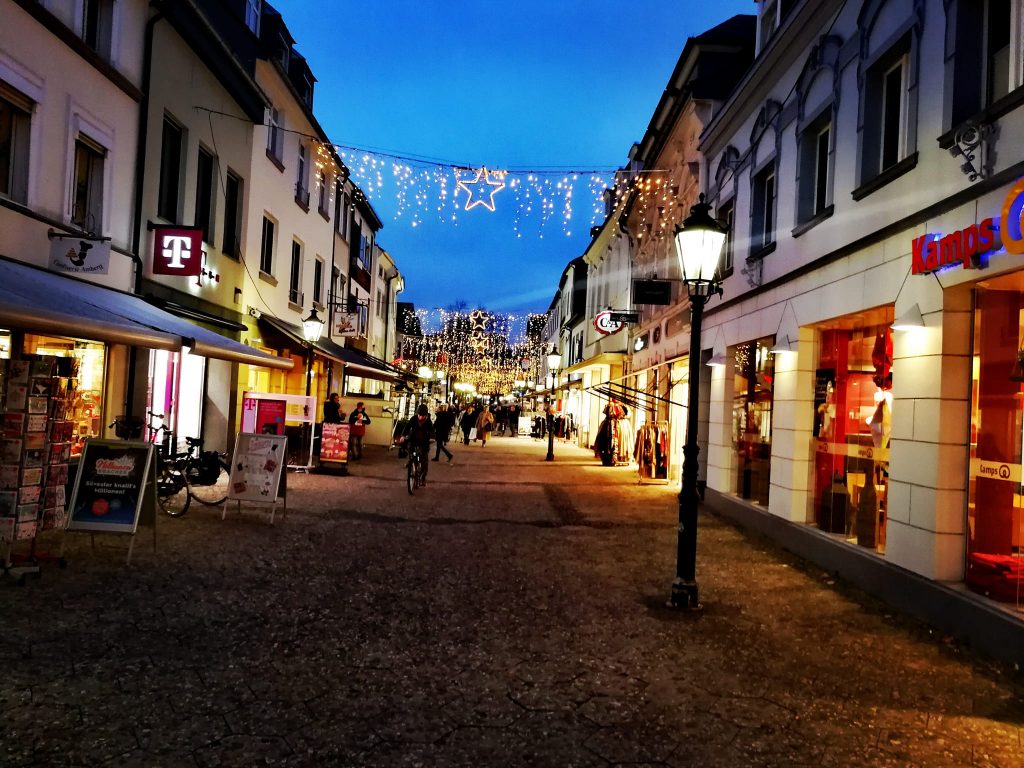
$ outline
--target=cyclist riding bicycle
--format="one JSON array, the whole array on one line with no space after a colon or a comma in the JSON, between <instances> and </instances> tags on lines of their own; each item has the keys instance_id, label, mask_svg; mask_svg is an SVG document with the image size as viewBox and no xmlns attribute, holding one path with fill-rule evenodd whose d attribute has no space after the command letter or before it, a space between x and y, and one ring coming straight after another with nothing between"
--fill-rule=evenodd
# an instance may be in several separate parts
<instances>
[{"instance_id":1,"label":"cyclist riding bicycle","mask_svg":"<svg viewBox=\"0 0 1024 768\"><path fill-rule=\"evenodd\" d=\"M431 440L434 433L434 427L429 415L429 409L424 403L418 407L416 417L409 421L405 429L404 436L406 443L409 447L415 446L419 448L422 470L421 474L422 482L425 486L429 464L428 460Z\"/></svg>"}]
</instances>

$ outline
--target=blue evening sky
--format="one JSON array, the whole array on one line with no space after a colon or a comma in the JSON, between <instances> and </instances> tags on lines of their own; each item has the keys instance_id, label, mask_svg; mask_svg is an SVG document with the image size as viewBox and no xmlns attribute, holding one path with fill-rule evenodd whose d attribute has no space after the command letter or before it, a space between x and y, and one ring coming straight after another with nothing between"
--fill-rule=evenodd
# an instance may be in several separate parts
<instances>
[{"instance_id":1,"label":"blue evening sky","mask_svg":"<svg viewBox=\"0 0 1024 768\"><path fill-rule=\"evenodd\" d=\"M641 139L686 40L738 13L755 13L754 0L397 0L278 0L277 6L318 80L315 98L316 115L334 143L496 168L611 170L624 164L631 144ZM539 181L546 180L555 191L562 173L496 193L494 213L481 206L463 212L464 194L459 193L455 224L451 223L452 204L437 212L438 184L424 185L420 222L411 227L414 197L400 213L391 159L381 158L377 169L384 183L380 194L367 190L384 226L378 241L394 257L407 282L399 300L414 302L418 308L443 307L460 300L496 311L545 311L566 263L584 252L595 215L590 174L574 182L571 219L565 224L564 196L554 198L555 207L544 224L537 198ZM526 206L525 187L531 187L532 211L516 205L517 197Z\"/></svg>"}]
</instances>

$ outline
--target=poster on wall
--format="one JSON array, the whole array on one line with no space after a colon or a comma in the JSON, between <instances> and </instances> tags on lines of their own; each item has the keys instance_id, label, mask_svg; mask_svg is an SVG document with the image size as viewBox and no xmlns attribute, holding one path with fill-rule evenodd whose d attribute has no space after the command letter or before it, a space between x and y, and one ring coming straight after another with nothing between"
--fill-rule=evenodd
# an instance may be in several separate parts
<instances>
[{"instance_id":1,"label":"poster on wall","mask_svg":"<svg viewBox=\"0 0 1024 768\"><path fill-rule=\"evenodd\" d=\"M322 426L320 457L320 462L347 463L350 432L350 425L342 423L325 423Z\"/></svg>"},{"instance_id":2,"label":"poster on wall","mask_svg":"<svg viewBox=\"0 0 1024 768\"><path fill-rule=\"evenodd\" d=\"M287 438L282 435L237 433L231 465L228 500L273 503L277 501L282 480L286 456Z\"/></svg>"},{"instance_id":3,"label":"poster on wall","mask_svg":"<svg viewBox=\"0 0 1024 768\"><path fill-rule=\"evenodd\" d=\"M255 433L260 434L284 436L285 432L285 422L287 411L287 404L285 400L261 399L257 401L255 424Z\"/></svg>"},{"instance_id":4,"label":"poster on wall","mask_svg":"<svg viewBox=\"0 0 1024 768\"><path fill-rule=\"evenodd\" d=\"M112 532L135 534L142 513L155 515L155 509L144 509L144 504L155 504L155 484L153 478L153 445L148 443L98 440L87 440L81 457L69 507L67 530Z\"/></svg>"}]
</instances>

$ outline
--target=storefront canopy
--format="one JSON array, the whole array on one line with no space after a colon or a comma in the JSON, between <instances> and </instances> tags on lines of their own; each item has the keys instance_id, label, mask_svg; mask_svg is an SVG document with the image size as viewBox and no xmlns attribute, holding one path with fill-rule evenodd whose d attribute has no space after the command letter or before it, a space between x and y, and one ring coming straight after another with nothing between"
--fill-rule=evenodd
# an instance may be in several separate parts
<instances>
[{"instance_id":1,"label":"storefront canopy","mask_svg":"<svg viewBox=\"0 0 1024 768\"><path fill-rule=\"evenodd\" d=\"M0 258L0 326L27 332L61 336L175 351L188 347L192 354L246 364L289 370L294 366L291 360L272 356L220 335L151 305L139 297L6 259Z\"/></svg>"},{"instance_id":2,"label":"storefront canopy","mask_svg":"<svg viewBox=\"0 0 1024 768\"><path fill-rule=\"evenodd\" d=\"M393 368L383 361L378 360L358 350L342 346L327 338L321 338L314 346L316 352L345 366L348 372L355 376L393 382L403 379L401 372ZM280 319L264 315L260 320L304 346L305 344L301 328Z\"/></svg>"}]
</instances>

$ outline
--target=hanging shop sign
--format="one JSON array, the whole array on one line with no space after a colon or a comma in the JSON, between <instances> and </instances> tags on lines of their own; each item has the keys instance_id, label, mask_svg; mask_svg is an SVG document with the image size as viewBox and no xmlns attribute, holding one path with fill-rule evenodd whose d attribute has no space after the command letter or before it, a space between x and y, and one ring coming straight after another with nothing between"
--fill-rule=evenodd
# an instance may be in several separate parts
<instances>
[{"instance_id":1,"label":"hanging shop sign","mask_svg":"<svg viewBox=\"0 0 1024 768\"><path fill-rule=\"evenodd\" d=\"M50 268L55 272L78 275L108 275L111 250L110 241L93 240L60 236L53 236L50 245Z\"/></svg>"},{"instance_id":2,"label":"hanging shop sign","mask_svg":"<svg viewBox=\"0 0 1024 768\"><path fill-rule=\"evenodd\" d=\"M635 324L639 323L639 312L628 311L624 310L611 310L611 318L613 322L617 322L625 324Z\"/></svg>"},{"instance_id":3,"label":"hanging shop sign","mask_svg":"<svg viewBox=\"0 0 1024 768\"><path fill-rule=\"evenodd\" d=\"M665 305L671 304L671 282L666 280L646 279L636 279L632 283L633 293L632 300L634 304Z\"/></svg>"},{"instance_id":4,"label":"hanging shop sign","mask_svg":"<svg viewBox=\"0 0 1024 768\"><path fill-rule=\"evenodd\" d=\"M624 323L620 320L615 319L612 311L602 311L595 316L594 321L594 326L597 331L604 335L611 335L622 330Z\"/></svg>"},{"instance_id":5,"label":"hanging shop sign","mask_svg":"<svg viewBox=\"0 0 1024 768\"><path fill-rule=\"evenodd\" d=\"M359 314L354 312L335 312L334 317L334 326L332 330L333 336L348 337L355 337L359 335Z\"/></svg>"},{"instance_id":6,"label":"hanging shop sign","mask_svg":"<svg viewBox=\"0 0 1024 768\"><path fill-rule=\"evenodd\" d=\"M153 267L153 274L184 276L199 276L202 270L203 254L202 244L203 230L199 228L154 227Z\"/></svg>"}]
</instances>

